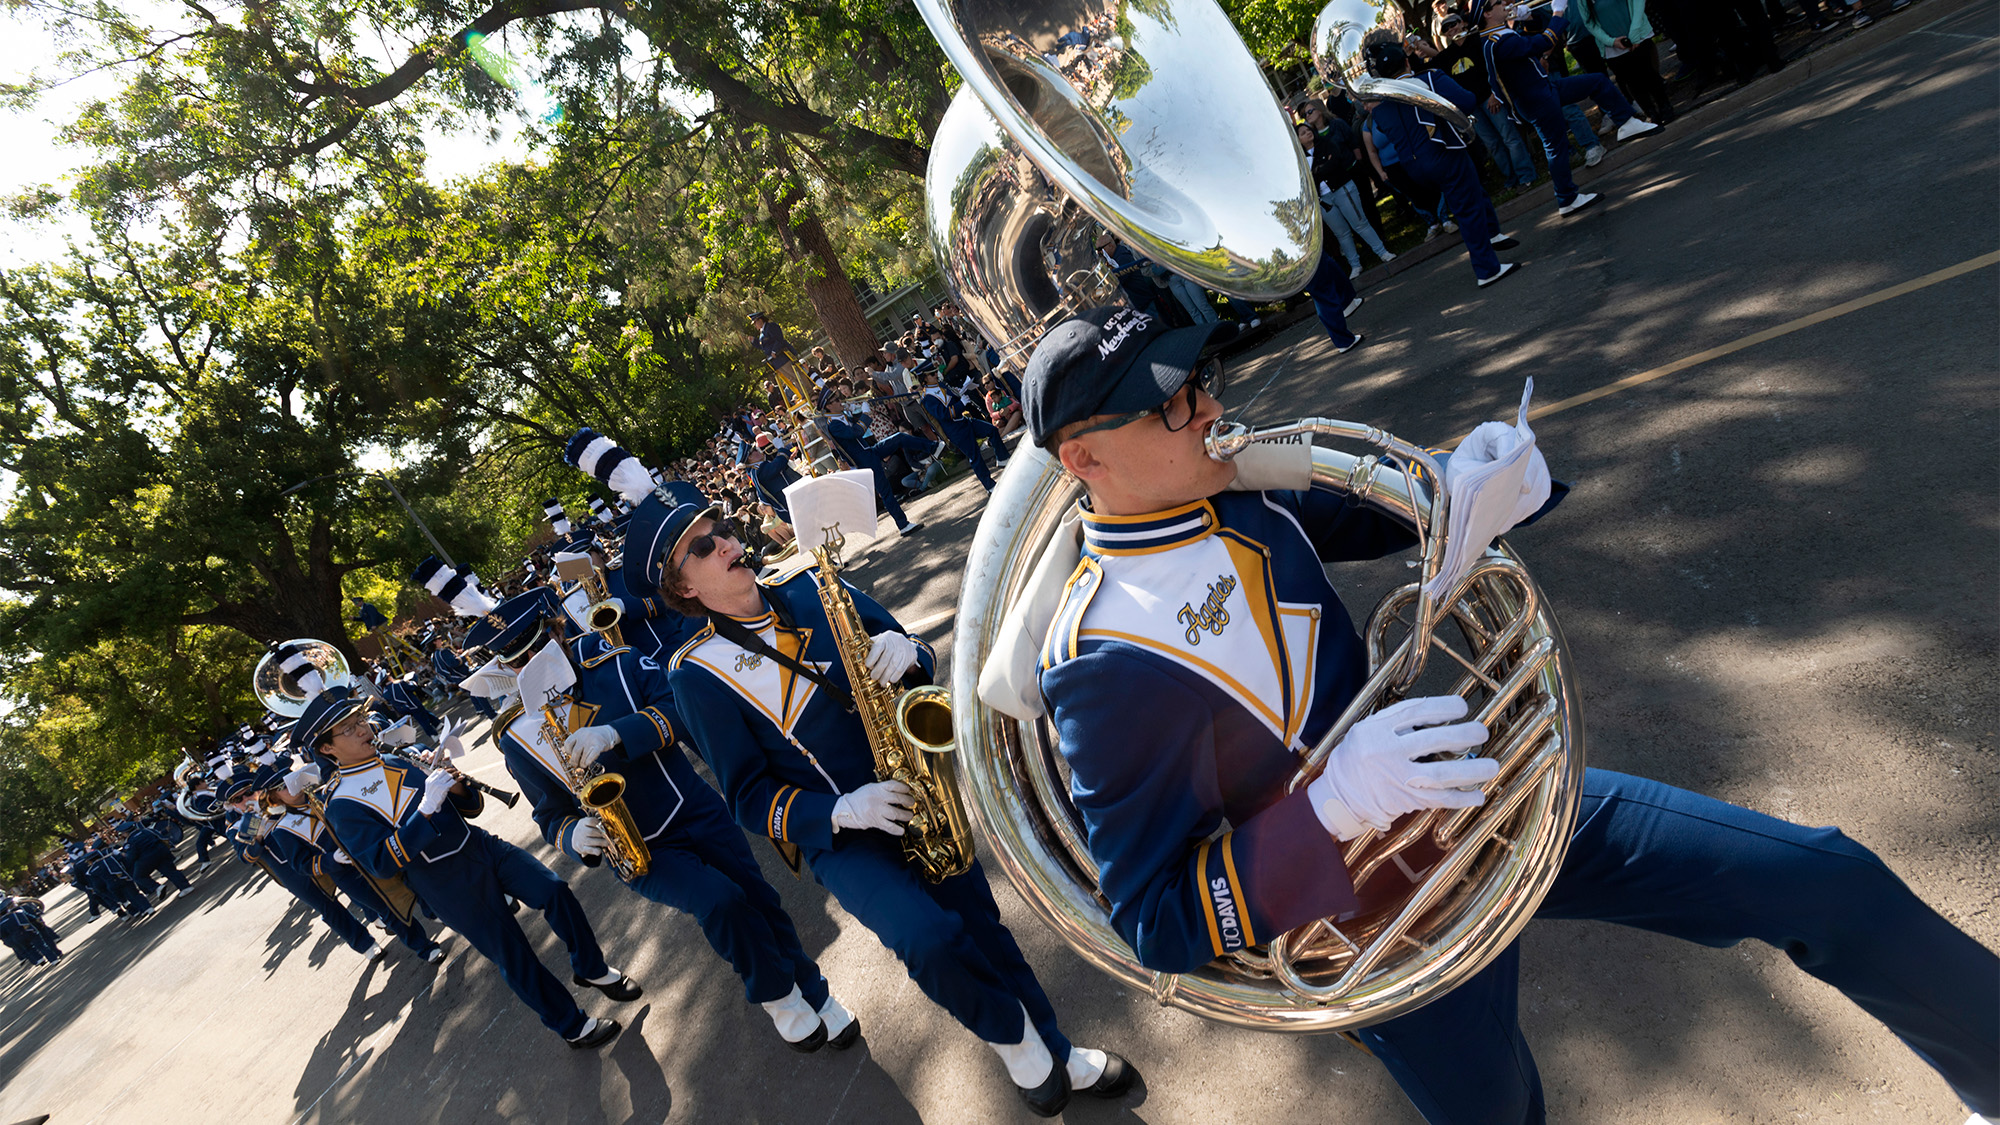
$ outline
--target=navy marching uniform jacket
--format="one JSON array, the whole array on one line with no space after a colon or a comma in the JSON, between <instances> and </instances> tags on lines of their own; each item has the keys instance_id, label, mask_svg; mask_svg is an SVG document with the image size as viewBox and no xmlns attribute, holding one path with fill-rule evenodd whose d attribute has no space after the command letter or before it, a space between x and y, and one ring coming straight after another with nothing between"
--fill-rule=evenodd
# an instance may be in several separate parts
<instances>
[{"instance_id":1,"label":"navy marching uniform jacket","mask_svg":"<svg viewBox=\"0 0 2000 1125\"><path fill-rule=\"evenodd\" d=\"M876 781L872 754L857 718L812 681L763 656L747 652L706 625L672 659L668 678L692 738L718 777L724 797L739 824L749 833L819 851L836 847L830 817L838 796ZM847 690L849 683L818 595L819 571L811 568L782 583L762 586L765 603L782 609L739 621L774 649L823 673L828 680ZM848 592L868 634L902 630L891 615L869 596L849 586ZM934 669L934 657L925 641L912 637L925 675ZM847 833L842 845L864 833Z\"/></svg>"},{"instance_id":2,"label":"navy marching uniform jacket","mask_svg":"<svg viewBox=\"0 0 2000 1125\"><path fill-rule=\"evenodd\" d=\"M1430 111L1402 102L1384 100L1376 104L1371 113L1374 121L1390 139L1398 153L1406 157L1417 158L1426 142L1454 151L1466 150L1470 145L1466 135L1449 122L1440 119ZM1476 108L1476 98L1449 77L1436 70L1426 70L1410 76L1409 80L1421 83L1469 114Z\"/></svg>"},{"instance_id":3,"label":"navy marching uniform jacket","mask_svg":"<svg viewBox=\"0 0 2000 1125\"><path fill-rule=\"evenodd\" d=\"M1529 124L1534 118L1560 112L1561 106L1552 78L1542 61L1548 51L1561 48L1566 32L1566 19L1555 16L1544 30L1533 35L1525 35L1505 25L1482 32L1481 49L1495 92L1508 107L1510 118L1517 124Z\"/></svg>"},{"instance_id":4,"label":"navy marching uniform jacket","mask_svg":"<svg viewBox=\"0 0 2000 1125\"><path fill-rule=\"evenodd\" d=\"M1320 823L1304 791L1284 793L1301 754L1322 736L1367 678L1366 652L1321 563L1381 557L1415 542L1405 525L1331 492L1225 492L1205 500L1137 518L1084 515L1085 550L1043 649L1040 683L1072 773L1071 794L1083 816L1114 926L1150 969L1187 972L1221 955L1253 946L1312 919L1344 913L1358 905L1335 841Z\"/></svg>"},{"instance_id":5,"label":"navy marching uniform jacket","mask_svg":"<svg viewBox=\"0 0 2000 1125\"><path fill-rule=\"evenodd\" d=\"M427 817L417 812L426 774L407 759L385 753L373 761L339 769L324 805L326 818L356 864L379 880L404 873L414 865L445 859L465 849L474 829L466 821L484 808L484 796L475 789L468 794L452 793L437 813Z\"/></svg>"},{"instance_id":6,"label":"navy marching uniform jacket","mask_svg":"<svg viewBox=\"0 0 2000 1125\"><path fill-rule=\"evenodd\" d=\"M613 647L597 633L570 641L580 674L568 715L558 708L566 732L592 725L610 725L621 739L596 762L626 778L624 800L643 839L651 840L664 833L691 798L712 791L678 749L673 700L664 668L628 646ZM571 844L571 832L587 812L578 801L554 748L528 735L545 721L541 708L518 705L497 719L498 741L508 769L532 804L534 819L544 838L578 861L595 867L599 857L580 857Z\"/></svg>"}]
</instances>

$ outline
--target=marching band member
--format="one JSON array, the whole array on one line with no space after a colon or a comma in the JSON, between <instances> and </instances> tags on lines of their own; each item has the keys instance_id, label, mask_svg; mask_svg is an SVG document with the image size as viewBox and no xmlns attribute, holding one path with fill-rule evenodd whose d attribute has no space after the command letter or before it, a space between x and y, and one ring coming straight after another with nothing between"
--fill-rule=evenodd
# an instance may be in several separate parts
<instances>
[{"instance_id":1,"label":"marching band member","mask_svg":"<svg viewBox=\"0 0 2000 1125\"><path fill-rule=\"evenodd\" d=\"M260 862L272 879L319 916L338 937L369 961L379 959L385 952L369 931L365 923L318 883L318 850L292 833L279 833L275 820L267 819L257 835L239 823L236 841L239 855L248 861ZM285 774L274 765L261 767L255 774L232 781L226 792L243 811L246 818L261 813L267 794L280 791Z\"/></svg>"},{"instance_id":2,"label":"marching band member","mask_svg":"<svg viewBox=\"0 0 2000 1125\"><path fill-rule=\"evenodd\" d=\"M1366 101L1374 126L1384 132L1400 155L1403 167L1418 183L1437 191L1457 224L1480 288L1498 281L1516 268L1516 263L1501 263L1495 251L1514 248L1519 242L1501 231L1499 219L1471 158L1469 134L1426 109L1398 101ZM1410 60L1402 46L1392 40L1375 40L1363 46L1371 75L1419 83L1469 115L1478 108L1475 97L1439 70L1427 69L1412 76Z\"/></svg>"},{"instance_id":3,"label":"marching band member","mask_svg":"<svg viewBox=\"0 0 2000 1125\"><path fill-rule=\"evenodd\" d=\"M675 723L679 722L664 668L626 646L613 647L601 634L589 633L573 641L574 676L566 724L572 730L556 748L539 734L545 718L538 698L501 716L497 740L509 769L532 804L542 836L581 864L599 866L610 844L601 818L580 804L568 771L595 764L625 777L624 803L649 854L649 869L625 884L642 897L686 912L698 923L711 946L743 978L746 1000L765 1009L787 1045L800 1052L847 1048L859 1037L859 1022L830 993L826 980L801 944L796 929L715 790L697 774L677 744ZM502 666L518 671L540 652L563 661L562 649L539 648L559 611L549 590L541 587L510 599L474 625L467 641L501 655Z\"/></svg>"},{"instance_id":4,"label":"marching band member","mask_svg":"<svg viewBox=\"0 0 2000 1125\"><path fill-rule=\"evenodd\" d=\"M275 811L284 809L275 820L268 840L271 847L290 853L290 859L316 875L325 875L361 911L366 921L381 925L428 964L438 964L445 955L440 943L431 938L413 910L414 902L399 907L369 875L356 867L310 804L304 792L323 781L321 766L309 765L291 771L263 793ZM372 956L380 956L379 943L373 943Z\"/></svg>"},{"instance_id":5,"label":"marching band member","mask_svg":"<svg viewBox=\"0 0 2000 1125\"><path fill-rule=\"evenodd\" d=\"M895 499L892 484L883 465L883 453L902 453L914 472L919 459L934 456L937 446L909 433L899 432L889 438L874 441L869 433L868 408L866 402L856 401L846 407L852 416L832 415L824 418L824 430L852 466L871 472L878 499L895 524L900 535L907 536L923 528L923 522L911 522ZM972 456L976 465L983 472L983 462L978 462L976 450Z\"/></svg>"},{"instance_id":6,"label":"marching band member","mask_svg":"<svg viewBox=\"0 0 2000 1125\"><path fill-rule=\"evenodd\" d=\"M1208 328L1169 331L1132 310L1103 308L1059 324L1038 347L1026 379L1025 409L1032 436L1086 487L1083 554L1042 652L1039 690L1057 730L1115 927L1151 970L1180 973L1318 919L1358 909L1339 844L1418 809L1476 807L1497 767L1491 758L1423 761L1434 753L1475 748L1487 738L1459 696L1406 700L1354 724L1312 784L1287 794L1298 756L1332 726L1368 672L1362 645L1322 563L1383 556L1413 543L1402 524L1332 493L1228 491L1237 467L1207 458L1202 442L1222 408L1190 375ZM1614 921L1719 947L1759 937L1881 1019L1982 1114L2000 1110L1999 960L1926 906L1874 855L1833 828L1808 829L1646 779L1587 769L1577 831L1539 916ZM1417 1011L1358 1032L1431 1123L1541 1121L1542 1086L1516 1019L1518 946L1466 983ZM1546 492L1512 505L1514 520L1532 517Z\"/></svg>"},{"instance_id":7,"label":"marching band member","mask_svg":"<svg viewBox=\"0 0 2000 1125\"><path fill-rule=\"evenodd\" d=\"M380 880L400 873L432 912L496 964L513 992L574 1049L595 1048L608 1042L621 1030L617 1020L588 1016L538 957L509 910L506 895L542 912L568 950L575 979L621 1002L638 998L642 989L606 964L586 915L567 885L528 853L468 823L485 800L442 768L426 773L406 758L378 753L365 702L343 685L323 689L307 706L294 731L294 745L324 754L340 767L323 805L327 824L358 867Z\"/></svg>"},{"instance_id":8,"label":"marching band member","mask_svg":"<svg viewBox=\"0 0 2000 1125\"><path fill-rule=\"evenodd\" d=\"M1548 52L1564 48L1568 0L1551 0L1552 17L1544 31L1528 36L1506 25L1527 8L1495 0L1472 0L1469 16L1480 28L1482 53L1494 91L1505 103L1512 122L1531 126L1543 143L1560 215L1568 216L1596 202L1598 194L1579 191L1571 176L1568 128L1562 114L1562 106L1590 96L1617 125L1615 137L1621 142L1658 132L1661 126L1641 119L1607 76L1593 73L1555 79L1541 61Z\"/></svg>"},{"instance_id":9,"label":"marching band member","mask_svg":"<svg viewBox=\"0 0 2000 1125\"><path fill-rule=\"evenodd\" d=\"M57 945L58 934L44 922L44 907L40 900L32 897L8 895L0 898L0 937L23 961L32 965L52 965L61 961L64 955Z\"/></svg>"},{"instance_id":10,"label":"marching band member","mask_svg":"<svg viewBox=\"0 0 2000 1125\"><path fill-rule=\"evenodd\" d=\"M1025 1102L1042 1117L1058 1113L1073 1091L1117 1098L1137 1072L1115 1053L1073 1047L1058 1027L1053 1007L1004 924L980 866L936 884L926 883L904 857L898 839L911 814L907 786L875 780L872 753L860 718L834 699L848 694L848 681L817 591L818 571L810 569L778 585L761 586L741 544L709 511L688 505L674 511L661 536L663 595L681 611L710 621L672 660L668 679L694 741L713 768L740 826L798 850L818 881L897 955L921 990L999 1054ZM933 669L928 647L910 638L881 605L856 590L850 595L873 639L869 672L883 683L899 682L914 668Z\"/></svg>"},{"instance_id":11,"label":"marching band member","mask_svg":"<svg viewBox=\"0 0 2000 1125\"><path fill-rule=\"evenodd\" d=\"M135 922L149 916L154 912L142 889L132 878L125 862L116 849L97 836L92 836L82 855L82 861L89 876L96 883L100 897L114 906L119 915Z\"/></svg>"},{"instance_id":12,"label":"marching band member","mask_svg":"<svg viewBox=\"0 0 2000 1125\"><path fill-rule=\"evenodd\" d=\"M187 876L178 869L171 845L152 828L140 824L134 826L128 835L124 848L127 869L148 899L161 885L154 880L155 875L162 876L175 887L176 896L187 893L193 887Z\"/></svg>"},{"instance_id":13,"label":"marching band member","mask_svg":"<svg viewBox=\"0 0 2000 1125\"><path fill-rule=\"evenodd\" d=\"M565 446L564 461L601 482L633 508L625 526L620 565L605 570L607 593L619 602L624 612L620 625L624 639L640 654L663 663L694 633L699 624L672 609L658 592L658 538L666 518L680 503L708 503L691 483L678 480L657 481L637 458L587 426L573 435Z\"/></svg>"},{"instance_id":14,"label":"marching band member","mask_svg":"<svg viewBox=\"0 0 2000 1125\"><path fill-rule=\"evenodd\" d=\"M1004 468L1008 460L1008 453L997 429L982 419L968 415L962 405L952 402L940 381L940 373L934 368L924 374L920 402L938 428L969 462L976 478L989 493L994 489L995 483L984 462L978 443L982 439L994 450L997 468Z\"/></svg>"}]
</instances>

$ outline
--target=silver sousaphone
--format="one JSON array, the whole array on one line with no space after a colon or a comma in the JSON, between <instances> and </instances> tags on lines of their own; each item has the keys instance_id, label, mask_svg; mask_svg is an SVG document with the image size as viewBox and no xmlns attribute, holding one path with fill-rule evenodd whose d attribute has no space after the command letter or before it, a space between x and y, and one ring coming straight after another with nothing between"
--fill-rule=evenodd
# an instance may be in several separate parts
<instances>
[{"instance_id":1,"label":"silver sousaphone","mask_svg":"<svg viewBox=\"0 0 2000 1125\"><path fill-rule=\"evenodd\" d=\"M274 652L266 652L253 670L253 690L260 701L269 711L294 720L302 715L311 698L294 679L285 675ZM325 686L345 682L349 676L349 668L344 657L336 647L325 641L302 638L285 643L298 647L318 671Z\"/></svg>"},{"instance_id":2,"label":"silver sousaphone","mask_svg":"<svg viewBox=\"0 0 2000 1125\"><path fill-rule=\"evenodd\" d=\"M1258 465L1259 485L1344 491L1419 532L1420 579L1385 595L1364 628L1371 673L1366 689L1300 765L1294 788L1316 775L1341 735L1360 717L1407 696L1457 690L1494 732L1485 752L1503 763L1482 810L1413 816L1345 845L1344 860L1366 907L1357 917L1322 920L1182 975L1149 971L1112 928L1052 726L1036 712L1032 658L1078 552L1073 516L1081 488L1041 451L1023 446L989 499L968 560L953 640L958 764L970 819L1029 906L1091 964L1166 1003L1220 1022L1268 1030L1321 1033L1368 1025L1411 1010L1472 976L1512 941L1552 884L1573 826L1582 771L1582 725L1565 646L1545 600L1513 551L1500 541L1453 589L1434 599L1419 588L1441 563L1448 510L1432 455L1410 443L1365 425L1313 418L1259 432L1227 427L1211 435L1210 456ZM960 304L1017 364L1046 329L1076 309L1118 299L1088 250L1100 224L1141 253L1207 287L1256 301L1288 296L1305 286L1319 260L1321 221L1313 184L1279 102L1214 0L1158 0L1124 4L918 0L918 7L965 81L934 141L927 190L933 241ZM1361 76L1351 62L1374 11L1337 0L1315 28L1315 56L1329 79L1363 97L1411 102L1454 122L1463 117L1419 83ZM1005 710L981 696L996 675L1015 684ZM1359 452L1304 446L1317 435L1365 447Z\"/></svg>"}]
</instances>

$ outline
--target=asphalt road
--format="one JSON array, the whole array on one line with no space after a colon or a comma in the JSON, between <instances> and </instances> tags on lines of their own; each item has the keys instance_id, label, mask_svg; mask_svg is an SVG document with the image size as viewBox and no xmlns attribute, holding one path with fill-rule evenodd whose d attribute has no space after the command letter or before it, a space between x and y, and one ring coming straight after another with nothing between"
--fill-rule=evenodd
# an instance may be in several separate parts
<instances>
[{"instance_id":1,"label":"asphalt road","mask_svg":"<svg viewBox=\"0 0 2000 1125\"><path fill-rule=\"evenodd\" d=\"M1699 122L1599 170L1605 203L1567 221L1543 205L1508 223L1527 269L1496 288L1475 290L1463 254L1451 250L1365 290L1365 348L1335 358L1315 323L1294 326L1235 361L1228 403L1251 422L1333 413L1439 443L1510 410L1533 375L1542 447L1575 490L1557 515L1516 538L1560 614L1581 671L1592 763L1646 774L1808 824L1837 824L1882 855L1922 896L1989 946L2000 946L1995 687L1996 272L1990 261L1942 279L1932 276L2000 249L1994 6L1929 0L1863 34L1876 41L1845 61L1769 94L1754 86ZM649 987L613 1048L581 1055L559 1046L461 941L437 970L401 953L368 968L269 882L221 865L152 922L86 922L66 890L51 911L73 956L54 972L0 971L0 1122L361 1121L983 1122L1025 1120L994 1057L919 994L889 954L820 891L766 862L807 943L867 1030L864 1049L802 1057L785 1050L687 919L641 903L599 873L574 879L612 959ZM1714 951L1596 923L1536 923L1524 936L1522 1012L1557 1122L1962 1122L1966 1112L1928 1069L1873 1021L1761 944ZM1112 985L1058 943L1001 884L999 900L1077 1041L1121 1050L1147 1077L1121 1104L1076 1104L1069 1121L1401 1123L1418 1119L1374 1062L1336 1038L1280 1039L1208 1025ZM913 506L931 530L869 552L853 574L948 656L951 612L982 494L964 482ZM481 822L578 875L539 844L525 813L495 809ZM1336 575L1355 603L1370 604L1392 577L1381 567ZM470 761L489 780L504 780L496 753L484 747ZM557 965L554 938L530 919L529 934Z\"/></svg>"}]
</instances>

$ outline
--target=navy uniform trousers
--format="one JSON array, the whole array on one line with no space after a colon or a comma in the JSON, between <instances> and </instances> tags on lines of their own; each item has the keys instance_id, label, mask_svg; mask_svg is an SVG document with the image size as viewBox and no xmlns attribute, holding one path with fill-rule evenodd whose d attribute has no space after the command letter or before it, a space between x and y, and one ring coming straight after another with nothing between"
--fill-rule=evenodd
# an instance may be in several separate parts
<instances>
[{"instance_id":1,"label":"navy uniform trousers","mask_svg":"<svg viewBox=\"0 0 2000 1125\"><path fill-rule=\"evenodd\" d=\"M1323 249L1318 268L1307 286L1317 314L1335 347L1343 349L1353 345L1359 337L1348 329L1343 312L1357 295L1348 276L1348 268L1340 259Z\"/></svg>"},{"instance_id":2,"label":"navy uniform trousers","mask_svg":"<svg viewBox=\"0 0 2000 1125\"><path fill-rule=\"evenodd\" d=\"M191 889L191 883L176 865L171 847L162 839L148 831L144 839L133 839L128 846L127 858L134 879L149 897L159 888L153 877L159 874L181 891Z\"/></svg>"},{"instance_id":3,"label":"navy uniform trousers","mask_svg":"<svg viewBox=\"0 0 2000 1125\"><path fill-rule=\"evenodd\" d=\"M109 857L101 857L90 868L91 877L96 881L101 897L116 909L128 915L144 913L152 908L140 886L131 878L122 861Z\"/></svg>"},{"instance_id":4,"label":"navy uniform trousers","mask_svg":"<svg viewBox=\"0 0 2000 1125\"><path fill-rule=\"evenodd\" d=\"M1579 822L1561 872L1536 917L1614 922L1722 949L1753 937L1784 951L1805 972L1833 986L1882 1022L1944 1077L1964 1102L1989 1117L2000 1110L2000 960L1922 903L1875 855L1833 828L1806 828L1651 780L1591 768L1586 771ZM1359 1035L1432 1125L1518 1125L1545 1120L1542 1083L1517 1019L1518 943L1474 978L1418 1011L1360 1031Z\"/></svg>"},{"instance_id":5,"label":"navy uniform trousers","mask_svg":"<svg viewBox=\"0 0 2000 1125\"><path fill-rule=\"evenodd\" d=\"M1621 125L1635 115L1633 109L1609 78L1597 73L1551 79L1554 96L1546 96L1539 91L1515 100L1515 110L1534 130L1542 144L1550 171L1557 203L1565 206L1579 194L1571 174L1568 126L1561 107L1590 98L1615 122Z\"/></svg>"},{"instance_id":6,"label":"navy uniform trousers","mask_svg":"<svg viewBox=\"0 0 2000 1125\"><path fill-rule=\"evenodd\" d=\"M362 911L369 921L380 923L407 947L420 955L426 954L437 945L414 915L406 922L387 904L366 877L356 868L328 857L322 862L322 868L339 888Z\"/></svg>"},{"instance_id":7,"label":"navy uniform trousers","mask_svg":"<svg viewBox=\"0 0 2000 1125\"><path fill-rule=\"evenodd\" d=\"M301 868L280 858L268 847L261 850L267 870L278 883L321 917L335 934L357 952L365 952L375 943L365 924L336 899L330 896Z\"/></svg>"},{"instance_id":8,"label":"navy uniform trousers","mask_svg":"<svg viewBox=\"0 0 2000 1125\"><path fill-rule=\"evenodd\" d=\"M585 913L567 884L527 852L469 824L469 838L463 849L439 860L413 863L403 872L410 886L440 919L499 967L508 987L536 1013L546 1027L569 1039L581 1034L587 1019L567 987L544 966L505 904L506 894L544 915L551 929L569 950L573 972L587 979L602 977L609 971Z\"/></svg>"},{"instance_id":9,"label":"navy uniform trousers","mask_svg":"<svg viewBox=\"0 0 2000 1125\"><path fill-rule=\"evenodd\" d=\"M1476 278L1484 280L1500 272L1501 264L1490 242L1500 230L1497 214L1479 179L1477 170L1468 152L1449 149L1433 144L1420 144L1403 157L1403 165L1416 180L1437 190L1460 229L1460 234L1469 254Z\"/></svg>"},{"instance_id":10,"label":"navy uniform trousers","mask_svg":"<svg viewBox=\"0 0 2000 1125\"><path fill-rule=\"evenodd\" d=\"M759 1004L785 998L796 984L806 1002L817 1010L829 998L829 986L816 963L804 951L794 924L773 887L764 878L744 834L714 791L704 784L691 793L668 829L647 842L652 863L647 874L626 884L643 897L689 914L699 925L710 945L743 979L747 1001Z\"/></svg>"},{"instance_id":11,"label":"navy uniform trousers","mask_svg":"<svg viewBox=\"0 0 2000 1125\"><path fill-rule=\"evenodd\" d=\"M53 932L37 921L12 916L0 917L0 937L22 960L34 965L53 964L64 956L55 944Z\"/></svg>"},{"instance_id":12,"label":"navy uniform trousers","mask_svg":"<svg viewBox=\"0 0 2000 1125\"><path fill-rule=\"evenodd\" d=\"M1022 1008L1059 1065L1068 1059L1071 1044L1059 1029L1053 1006L1000 916L983 868L976 860L969 871L936 884L927 883L903 857L900 839L875 830L837 832L835 849L803 851L816 879L854 916L896 954L921 990L984 1042L1006 1045L1023 1041Z\"/></svg>"},{"instance_id":13,"label":"navy uniform trousers","mask_svg":"<svg viewBox=\"0 0 2000 1125\"><path fill-rule=\"evenodd\" d=\"M985 464L978 445L979 439L985 439L994 451L997 458L1005 457L1006 453L999 430L982 419L965 416L953 419L946 405L933 396L923 395L921 400L925 409L946 439L968 460L975 476L989 493L995 488L995 483Z\"/></svg>"}]
</instances>

